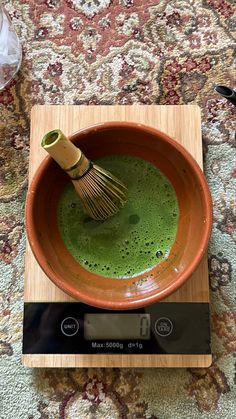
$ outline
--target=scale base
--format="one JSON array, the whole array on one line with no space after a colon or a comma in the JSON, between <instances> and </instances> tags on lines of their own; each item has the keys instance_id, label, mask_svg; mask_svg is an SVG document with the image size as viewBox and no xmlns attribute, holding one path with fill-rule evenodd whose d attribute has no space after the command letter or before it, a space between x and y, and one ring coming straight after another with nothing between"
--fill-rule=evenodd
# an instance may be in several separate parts
<instances>
[{"instance_id":1,"label":"scale base","mask_svg":"<svg viewBox=\"0 0 236 419\"><path fill-rule=\"evenodd\" d=\"M198 355L197 359L190 355L131 355L82 355L57 355L53 355L28 355L23 355L22 360L24 366L35 368L46 368L50 367L55 368L75 368L79 367L88 368L92 367L103 368L103 367L108 368L148 368L152 367L167 368L175 367L176 368L208 368L212 362L212 355Z\"/></svg>"},{"instance_id":2,"label":"scale base","mask_svg":"<svg viewBox=\"0 0 236 419\"><path fill-rule=\"evenodd\" d=\"M112 360L112 366L157 366L163 356L163 363L170 362L172 357L182 357L191 366L191 357L196 356L204 357L203 361L209 366L210 354L209 303L157 303L141 309L125 311L111 311L100 309L77 302L78 303L26 303L24 309L24 328L23 351L25 359L34 363L38 360L40 365L43 358L47 362L47 366L54 366L59 359L68 366L74 366L75 362L81 366L88 362L87 366L91 366L91 362L99 366L107 366L107 357Z\"/></svg>"},{"instance_id":3,"label":"scale base","mask_svg":"<svg viewBox=\"0 0 236 419\"><path fill-rule=\"evenodd\" d=\"M29 175L30 183L34 173L45 156L45 151L39 146L44 133L59 127L66 135L70 134L84 127L107 121L132 121L152 126L166 133L179 142L188 150L202 167L202 150L200 109L196 106L186 105L169 106L147 105L117 106L58 106L45 105L33 107L31 114L31 129ZM200 345L196 345L195 353L186 353L182 349L182 353L145 353L141 354L107 353L76 353L28 353L24 350L22 357L22 364L29 367L146 367L210 367L212 360L209 347L209 317L208 314L202 326L207 337L204 341L207 345L200 354ZM40 303L65 303L68 307L71 303L80 304L64 293L49 280L38 265L31 251L29 244L27 243L25 259L25 287L24 298L25 304L31 303L36 306ZM208 313L209 303L209 292L207 259L205 256L198 268L191 278L178 290L162 302L158 303L158 308L167 303L171 305L176 303L183 304L205 304ZM24 323L23 333L25 342L27 335L26 323ZM176 308L176 315L173 319L178 317L178 308ZM54 342L52 337L52 346Z\"/></svg>"}]
</instances>

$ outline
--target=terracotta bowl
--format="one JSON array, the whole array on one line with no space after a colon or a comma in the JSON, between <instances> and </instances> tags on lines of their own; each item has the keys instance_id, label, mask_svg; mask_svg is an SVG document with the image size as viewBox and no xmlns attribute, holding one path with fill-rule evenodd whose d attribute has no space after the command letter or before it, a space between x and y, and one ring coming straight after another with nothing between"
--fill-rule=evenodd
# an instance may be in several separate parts
<instances>
[{"instance_id":1,"label":"terracotta bowl","mask_svg":"<svg viewBox=\"0 0 236 419\"><path fill-rule=\"evenodd\" d=\"M147 272L130 278L122 279L109 278L94 274L84 269L68 252L59 234L56 217L56 211L59 198L69 177L64 173L50 157L46 157L38 169L29 187L26 203L26 228L29 241L33 252L39 264L48 277L62 290L76 299L97 307L108 309L135 309L156 302L171 294L187 281L199 264L207 248L211 230L212 220L212 205L210 193L203 173L193 157L178 143L163 133L155 129L135 123L115 122L110 122L83 129L70 137L84 152L86 156L93 160L107 155L118 154L126 154L140 157L147 160L158 167L168 178L174 187L177 194L180 214L176 239L167 261L163 261Z\"/></svg>"}]
</instances>

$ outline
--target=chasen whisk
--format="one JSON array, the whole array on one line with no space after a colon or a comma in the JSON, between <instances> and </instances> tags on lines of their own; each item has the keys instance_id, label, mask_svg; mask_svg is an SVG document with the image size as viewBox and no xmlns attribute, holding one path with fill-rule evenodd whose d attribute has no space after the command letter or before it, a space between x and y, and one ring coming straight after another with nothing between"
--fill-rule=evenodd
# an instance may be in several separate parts
<instances>
[{"instance_id":1,"label":"chasen whisk","mask_svg":"<svg viewBox=\"0 0 236 419\"><path fill-rule=\"evenodd\" d=\"M70 177L73 184L79 196L80 196L85 213L95 220L104 220L118 212L125 204L127 200L127 189L123 183L109 172L98 166L87 159L80 149L75 146L58 128L47 133L43 138L41 145Z\"/></svg>"}]
</instances>

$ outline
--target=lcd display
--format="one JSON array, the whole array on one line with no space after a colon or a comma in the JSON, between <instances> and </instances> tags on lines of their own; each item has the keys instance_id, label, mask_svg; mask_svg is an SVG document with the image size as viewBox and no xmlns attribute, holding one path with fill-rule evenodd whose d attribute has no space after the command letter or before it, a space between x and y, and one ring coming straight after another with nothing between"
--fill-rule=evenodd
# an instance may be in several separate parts
<instances>
[{"instance_id":1,"label":"lcd display","mask_svg":"<svg viewBox=\"0 0 236 419\"><path fill-rule=\"evenodd\" d=\"M150 339L150 314L113 314L99 313L97 314L85 314L84 319L84 337L86 340L103 339L117 339L121 340L126 339L131 339L146 340Z\"/></svg>"}]
</instances>

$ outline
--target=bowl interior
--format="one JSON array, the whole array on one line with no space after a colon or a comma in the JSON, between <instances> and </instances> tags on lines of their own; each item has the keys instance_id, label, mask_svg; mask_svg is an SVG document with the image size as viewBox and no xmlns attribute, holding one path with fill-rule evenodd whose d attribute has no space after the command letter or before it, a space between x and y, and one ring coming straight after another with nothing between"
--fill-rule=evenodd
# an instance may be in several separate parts
<instances>
[{"instance_id":1,"label":"bowl interior","mask_svg":"<svg viewBox=\"0 0 236 419\"><path fill-rule=\"evenodd\" d=\"M92 305L109 309L125 309L141 307L163 298L175 290L185 282L197 267L205 251L209 238L211 223L211 202L208 188L203 175L200 169L192 157L180 146L168 137L156 130L143 126L108 123L85 130L73 135L71 139L82 149L86 156L92 160L108 155L121 154L136 156L146 160L153 164L162 171L172 184L176 192L179 206L179 221L176 239L167 260L157 265L149 271L127 279L121 279L109 278L94 274L84 269L68 252L62 240L58 229L56 216L58 201L65 186L68 181L68 177L51 158L46 158L37 171L29 188L26 205L26 227L29 240L36 259L48 277L63 290L77 299Z\"/></svg>"}]
</instances>

